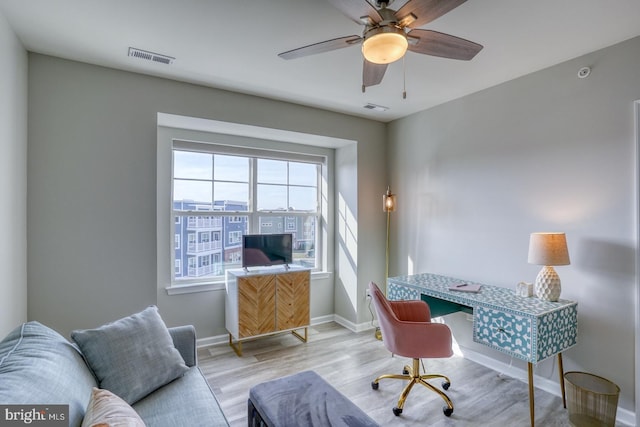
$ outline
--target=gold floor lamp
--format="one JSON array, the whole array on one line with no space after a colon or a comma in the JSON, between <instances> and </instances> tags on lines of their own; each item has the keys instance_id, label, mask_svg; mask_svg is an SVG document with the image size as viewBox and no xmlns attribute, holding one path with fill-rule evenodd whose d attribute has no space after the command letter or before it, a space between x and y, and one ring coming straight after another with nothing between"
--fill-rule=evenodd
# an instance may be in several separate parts
<instances>
[{"instance_id":1,"label":"gold floor lamp","mask_svg":"<svg viewBox=\"0 0 640 427\"><path fill-rule=\"evenodd\" d=\"M385 294L388 298L388 287L389 265L389 260L390 228L390 213L396 210L396 196L391 193L389 185L386 192L383 196L383 211L387 213L386 232L386 245L385 254L386 258L385 263ZM382 339L380 328L378 327L375 332L376 338L380 340Z\"/></svg>"},{"instance_id":2,"label":"gold floor lamp","mask_svg":"<svg viewBox=\"0 0 640 427\"><path fill-rule=\"evenodd\" d=\"M386 238L386 251L385 274L385 284L388 285L387 281L389 270L389 259L390 227L390 212L396 211L396 196L391 193L389 185L386 192L383 196L383 211L387 213ZM385 292L388 297L388 292L385 286Z\"/></svg>"}]
</instances>

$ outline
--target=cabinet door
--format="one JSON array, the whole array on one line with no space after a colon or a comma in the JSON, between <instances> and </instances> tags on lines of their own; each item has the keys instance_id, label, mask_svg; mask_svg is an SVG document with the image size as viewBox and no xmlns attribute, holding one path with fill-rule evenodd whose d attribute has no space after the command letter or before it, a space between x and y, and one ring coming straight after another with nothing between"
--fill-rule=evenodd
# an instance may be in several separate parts
<instances>
[{"instance_id":1,"label":"cabinet door","mask_svg":"<svg viewBox=\"0 0 640 427\"><path fill-rule=\"evenodd\" d=\"M299 327L308 326L310 322L309 295L310 283L310 275L309 271L303 271L299 272L291 272L284 274L279 274L277 278L277 295L276 308L277 316L276 326L277 330L285 330Z\"/></svg>"},{"instance_id":2,"label":"cabinet door","mask_svg":"<svg viewBox=\"0 0 640 427\"><path fill-rule=\"evenodd\" d=\"M238 278L238 284L239 338L249 337L275 332L275 295L276 275L257 275L243 278Z\"/></svg>"}]
</instances>

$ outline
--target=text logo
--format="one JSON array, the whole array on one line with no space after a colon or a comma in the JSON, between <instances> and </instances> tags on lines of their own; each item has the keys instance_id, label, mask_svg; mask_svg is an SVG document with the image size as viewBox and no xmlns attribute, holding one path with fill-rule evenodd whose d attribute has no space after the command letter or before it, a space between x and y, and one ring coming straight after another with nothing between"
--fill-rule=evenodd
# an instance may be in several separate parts
<instances>
[{"instance_id":1,"label":"text logo","mask_svg":"<svg viewBox=\"0 0 640 427\"><path fill-rule=\"evenodd\" d=\"M0 405L0 427L30 426L45 427L67 427L69 418L69 405Z\"/></svg>"}]
</instances>

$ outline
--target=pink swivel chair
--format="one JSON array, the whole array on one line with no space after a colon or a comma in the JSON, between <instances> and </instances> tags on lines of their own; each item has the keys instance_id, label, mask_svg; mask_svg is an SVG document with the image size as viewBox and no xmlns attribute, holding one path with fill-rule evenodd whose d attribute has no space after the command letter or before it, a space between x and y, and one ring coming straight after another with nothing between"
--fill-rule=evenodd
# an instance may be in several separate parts
<instances>
[{"instance_id":1,"label":"pink swivel chair","mask_svg":"<svg viewBox=\"0 0 640 427\"><path fill-rule=\"evenodd\" d=\"M393 408L393 412L397 417L402 413L405 401L409 393L415 384L420 384L440 395L447 405L443 409L444 415L449 416L453 413L453 403L444 392L426 381L436 378L445 379L441 386L446 391L450 385L450 379L446 376L438 374L420 374L420 358L444 358L452 356L452 336L448 325L437 323L432 323L429 307L426 302L420 300L404 301L389 301L374 282L370 282L369 287L382 335L384 345L391 353L413 359L413 366L404 366L403 375L387 374L377 377L371 384L374 390L378 389L380 380L387 378L405 380L409 381L401 393L397 406Z\"/></svg>"}]
</instances>

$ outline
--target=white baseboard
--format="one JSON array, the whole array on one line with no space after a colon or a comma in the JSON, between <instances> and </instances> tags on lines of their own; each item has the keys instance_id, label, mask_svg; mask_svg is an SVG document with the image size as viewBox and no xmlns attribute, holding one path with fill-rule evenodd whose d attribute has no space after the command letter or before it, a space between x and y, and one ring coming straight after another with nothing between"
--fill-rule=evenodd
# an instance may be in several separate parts
<instances>
[{"instance_id":1,"label":"white baseboard","mask_svg":"<svg viewBox=\"0 0 640 427\"><path fill-rule=\"evenodd\" d=\"M331 314L333 315L319 316L321 317L312 318L311 321L311 326L327 323L331 322L335 320L335 315Z\"/></svg>"},{"instance_id":2,"label":"white baseboard","mask_svg":"<svg viewBox=\"0 0 640 427\"><path fill-rule=\"evenodd\" d=\"M201 338L196 340L196 347L199 348L214 345L226 343L228 343L229 338L228 334L224 334L226 335L221 335L209 337Z\"/></svg>"},{"instance_id":3,"label":"white baseboard","mask_svg":"<svg viewBox=\"0 0 640 427\"><path fill-rule=\"evenodd\" d=\"M352 322L338 315L334 315L334 321L344 327L354 332L360 332L376 328L377 322L375 322L372 326L371 322L362 323L358 324Z\"/></svg>"}]
</instances>

